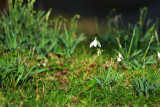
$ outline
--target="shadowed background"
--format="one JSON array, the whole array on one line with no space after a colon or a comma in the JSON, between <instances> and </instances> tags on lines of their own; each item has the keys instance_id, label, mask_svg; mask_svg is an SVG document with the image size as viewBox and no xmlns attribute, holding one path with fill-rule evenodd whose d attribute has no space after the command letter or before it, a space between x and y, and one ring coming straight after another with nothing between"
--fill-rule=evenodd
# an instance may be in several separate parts
<instances>
[{"instance_id":1,"label":"shadowed background","mask_svg":"<svg viewBox=\"0 0 160 107\"><path fill-rule=\"evenodd\" d=\"M82 26L82 30L90 34L96 34L95 19L96 17L101 26L105 25L106 17L110 11L114 8L116 9L116 13L115 11L114 15L122 14L122 19L126 25L128 22L132 23L136 23L139 18L139 12L140 8L145 6L149 9L148 10L147 18L151 18L153 21L156 20L157 17L160 17L160 0L36 0L36 2L34 5L36 10L46 10L46 11L52 8L52 17L61 15L67 18L71 18L74 14L79 14L81 17L80 23ZM8 8L7 4L8 0L0 0L0 9L3 10ZM28 0L24 0L26 1Z\"/></svg>"}]
</instances>

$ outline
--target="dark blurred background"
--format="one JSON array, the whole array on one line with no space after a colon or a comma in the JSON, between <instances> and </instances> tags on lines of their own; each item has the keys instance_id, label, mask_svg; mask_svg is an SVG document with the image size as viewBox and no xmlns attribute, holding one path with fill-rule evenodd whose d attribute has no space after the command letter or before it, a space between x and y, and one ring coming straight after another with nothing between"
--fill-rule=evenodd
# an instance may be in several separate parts
<instances>
[{"instance_id":1,"label":"dark blurred background","mask_svg":"<svg viewBox=\"0 0 160 107\"><path fill-rule=\"evenodd\" d=\"M46 11L52 8L52 16L56 16L61 15L65 17L70 18L75 14L80 14L82 23L83 24L88 23L85 25L88 25L90 27L94 27L94 22L96 17L101 23L105 23L106 17L110 11L114 8L117 10L114 14L122 14L122 18L125 23L127 24L128 22L132 23L136 23L136 22L139 18L139 13L140 8L147 6L148 10L147 18L151 18L153 21L156 20L157 17L160 17L160 0L36 0L35 7L36 10L46 10ZM7 9L7 1L9 0L0 0L0 9L3 10L4 8ZM95 29L92 30L95 31Z\"/></svg>"},{"instance_id":2,"label":"dark blurred background","mask_svg":"<svg viewBox=\"0 0 160 107\"><path fill-rule=\"evenodd\" d=\"M117 12L117 13L121 13L126 20L129 21L134 22L135 18L136 20L138 15L139 17L139 11L140 7L144 7L144 6L148 7L148 17L155 19L155 18L160 16L160 0L37 0L35 4L35 8L38 9L47 10L50 8L52 8L54 13L55 12L56 12L60 14L64 14L73 15L78 13L79 14L82 16L93 17L98 16L96 17L102 18L106 17L109 12L114 8L116 8Z\"/></svg>"}]
</instances>

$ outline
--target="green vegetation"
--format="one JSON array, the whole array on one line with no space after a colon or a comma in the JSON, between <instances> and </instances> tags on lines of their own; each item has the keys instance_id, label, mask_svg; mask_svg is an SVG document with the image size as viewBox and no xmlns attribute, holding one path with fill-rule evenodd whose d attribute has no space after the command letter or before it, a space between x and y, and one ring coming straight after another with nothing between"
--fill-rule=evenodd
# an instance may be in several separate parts
<instances>
[{"instance_id":1,"label":"green vegetation","mask_svg":"<svg viewBox=\"0 0 160 107\"><path fill-rule=\"evenodd\" d=\"M0 22L0 106L77 106L152 106L160 106L160 82L159 73L160 53L158 29L158 19L156 22L150 23L150 19L146 24L144 23L147 12L147 8L140 9L140 17L135 25L129 24L127 27L122 25L119 15L114 20L109 15L106 24L107 30L102 32L98 32L99 37L87 36L83 33L77 31L79 15L75 15L69 22L64 17L59 17L49 21L50 10L46 13L42 11L37 12L33 10L33 6L34 0L29 0L25 5L22 0L15 0L14 5L12 0L9 0L9 14L5 13L1 13ZM92 40L97 39L93 42L86 39Z\"/></svg>"}]
</instances>

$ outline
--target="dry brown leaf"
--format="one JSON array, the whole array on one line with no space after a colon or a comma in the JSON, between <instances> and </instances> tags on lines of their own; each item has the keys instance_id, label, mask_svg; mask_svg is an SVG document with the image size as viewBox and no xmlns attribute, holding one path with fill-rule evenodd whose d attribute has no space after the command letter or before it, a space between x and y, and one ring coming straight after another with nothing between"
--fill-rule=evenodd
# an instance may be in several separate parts
<instances>
[{"instance_id":1,"label":"dry brown leaf","mask_svg":"<svg viewBox=\"0 0 160 107\"><path fill-rule=\"evenodd\" d=\"M48 57L50 57L52 59L57 59L58 57L58 56L50 52L48 53Z\"/></svg>"},{"instance_id":2,"label":"dry brown leaf","mask_svg":"<svg viewBox=\"0 0 160 107\"><path fill-rule=\"evenodd\" d=\"M108 67L108 64L104 63L106 64L103 64L104 68L107 69L108 69L109 65Z\"/></svg>"},{"instance_id":3,"label":"dry brown leaf","mask_svg":"<svg viewBox=\"0 0 160 107\"><path fill-rule=\"evenodd\" d=\"M61 71L58 71L54 74L57 76L58 76L62 75Z\"/></svg>"},{"instance_id":4,"label":"dry brown leaf","mask_svg":"<svg viewBox=\"0 0 160 107\"><path fill-rule=\"evenodd\" d=\"M66 64L62 62L57 65L61 66L64 66Z\"/></svg>"},{"instance_id":5,"label":"dry brown leaf","mask_svg":"<svg viewBox=\"0 0 160 107\"><path fill-rule=\"evenodd\" d=\"M59 80L60 82L60 83L64 84L68 83L68 80L65 78L63 78Z\"/></svg>"},{"instance_id":6,"label":"dry brown leaf","mask_svg":"<svg viewBox=\"0 0 160 107\"><path fill-rule=\"evenodd\" d=\"M66 89L66 88L62 86L59 88L62 89L64 92Z\"/></svg>"},{"instance_id":7,"label":"dry brown leaf","mask_svg":"<svg viewBox=\"0 0 160 107\"><path fill-rule=\"evenodd\" d=\"M156 70L157 69L157 65L154 65L152 69L152 70Z\"/></svg>"},{"instance_id":8,"label":"dry brown leaf","mask_svg":"<svg viewBox=\"0 0 160 107\"><path fill-rule=\"evenodd\" d=\"M51 76L46 78L44 79L46 80L55 80L55 78Z\"/></svg>"},{"instance_id":9,"label":"dry brown leaf","mask_svg":"<svg viewBox=\"0 0 160 107\"><path fill-rule=\"evenodd\" d=\"M63 70L62 72L64 75L68 74L69 70Z\"/></svg>"},{"instance_id":10,"label":"dry brown leaf","mask_svg":"<svg viewBox=\"0 0 160 107\"><path fill-rule=\"evenodd\" d=\"M74 97L71 101L74 103L78 103L78 101L76 97Z\"/></svg>"},{"instance_id":11,"label":"dry brown leaf","mask_svg":"<svg viewBox=\"0 0 160 107\"><path fill-rule=\"evenodd\" d=\"M127 66L123 65L120 67L125 70L127 70Z\"/></svg>"},{"instance_id":12,"label":"dry brown leaf","mask_svg":"<svg viewBox=\"0 0 160 107\"><path fill-rule=\"evenodd\" d=\"M85 74L84 72L84 76L87 77L88 73L87 71Z\"/></svg>"},{"instance_id":13,"label":"dry brown leaf","mask_svg":"<svg viewBox=\"0 0 160 107\"><path fill-rule=\"evenodd\" d=\"M75 74L79 76L79 74L81 70L79 69L72 72L76 73Z\"/></svg>"},{"instance_id":14,"label":"dry brown leaf","mask_svg":"<svg viewBox=\"0 0 160 107\"><path fill-rule=\"evenodd\" d=\"M83 70L86 71L90 70L90 68L88 67L83 67Z\"/></svg>"}]
</instances>

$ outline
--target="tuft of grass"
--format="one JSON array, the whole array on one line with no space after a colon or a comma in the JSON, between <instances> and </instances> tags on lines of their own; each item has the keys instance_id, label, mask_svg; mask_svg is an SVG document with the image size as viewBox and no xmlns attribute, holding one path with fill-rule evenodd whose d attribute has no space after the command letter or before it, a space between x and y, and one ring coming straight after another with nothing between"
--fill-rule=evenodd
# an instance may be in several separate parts
<instances>
[{"instance_id":1,"label":"tuft of grass","mask_svg":"<svg viewBox=\"0 0 160 107\"><path fill-rule=\"evenodd\" d=\"M76 32L77 24L77 20L80 16L79 15L75 15L71 20L69 29L67 29L65 23L64 26L64 32L61 36L57 36L57 37L59 40L59 41L61 44L64 50L65 55L67 58L71 57L71 53L72 55L76 47L81 41L85 39L83 32L79 37L76 35L77 30Z\"/></svg>"},{"instance_id":2,"label":"tuft of grass","mask_svg":"<svg viewBox=\"0 0 160 107\"><path fill-rule=\"evenodd\" d=\"M134 82L132 84L134 88L138 94L139 96L143 95L147 97L149 97L150 94L154 94L152 93L157 90L160 86L160 84L157 84L156 82L159 76L159 74L153 78L152 79L149 83L148 78L148 76L146 77L143 76L142 79L140 76L138 79L134 78Z\"/></svg>"}]
</instances>

